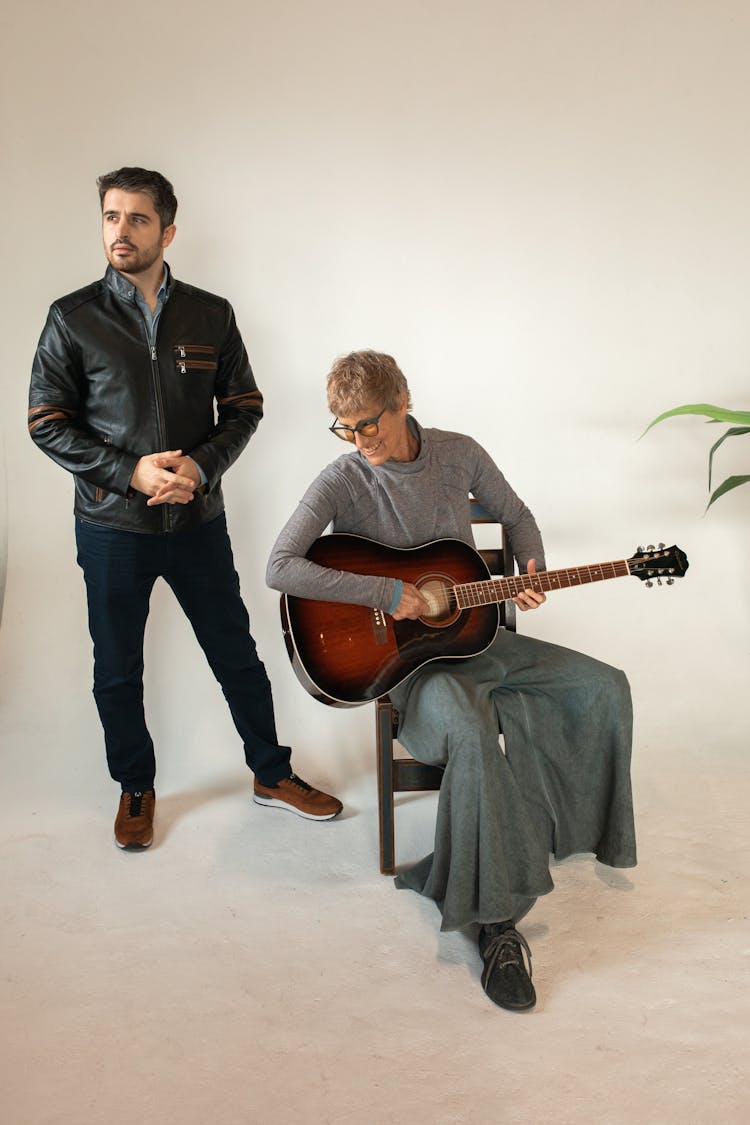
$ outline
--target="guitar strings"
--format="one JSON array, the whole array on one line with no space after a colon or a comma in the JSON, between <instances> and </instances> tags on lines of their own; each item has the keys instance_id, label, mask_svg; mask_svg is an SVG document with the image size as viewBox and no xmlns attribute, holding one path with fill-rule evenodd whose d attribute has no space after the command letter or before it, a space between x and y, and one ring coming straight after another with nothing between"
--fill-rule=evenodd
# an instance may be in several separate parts
<instances>
[{"instance_id":1,"label":"guitar strings","mask_svg":"<svg viewBox=\"0 0 750 1125\"><path fill-rule=\"evenodd\" d=\"M509 600L526 590L535 589L541 592L601 581L630 574L627 559L550 571L543 571L533 575L525 574L460 584L449 588L449 602L452 598L455 606L462 609Z\"/></svg>"}]
</instances>

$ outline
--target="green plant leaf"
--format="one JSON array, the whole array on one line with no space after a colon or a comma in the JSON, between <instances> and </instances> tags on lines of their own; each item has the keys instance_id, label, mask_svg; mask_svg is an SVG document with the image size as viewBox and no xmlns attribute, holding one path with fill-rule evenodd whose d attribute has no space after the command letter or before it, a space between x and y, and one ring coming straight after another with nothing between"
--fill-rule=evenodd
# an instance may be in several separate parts
<instances>
[{"instance_id":1,"label":"green plant leaf","mask_svg":"<svg viewBox=\"0 0 750 1125\"><path fill-rule=\"evenodd\" d=\"M740 475L738 476L731 476L724 481L714 492L711 496L706 510L720 497L735 488L743 484L750 482L750 475Z\"/></svg>"},{"instance_id":2,"label":"green plant leaf","mask_svg":"<svg viewBox=\"0 0 750 1125\"><path fill-rule=\"evenodd\" d=\"M750 412L727 409L708 404L687 404L664 412L652 421L640 437L642 437L653 427L665 419L681 415L697 415L706 417L710 425L719 422L740 424L731 426L712 446L709 456L709 491L712 483L713 457L716 451L728 437L750 434ZM744 484L750 483L750 475L735 475L727 478L711 495L706 510L718 499L730 491Z\"/></svg>"},{"instance_id":3,"label":"green plant leaf","mask_svg":"<svg viewBox=\"0 0 750 1125\"><path fill-rule=\"evenodd\" d=\"M710 451L709 458L709 468L708 487L711 488L712 478L712 466L714 453L725 440L730 437L750 433L750 426L739 426L737 427L732 427L728 430L715 442Z\"/></svg>"},{"instance_id":4,"label":"green plant leaf","mask_svg":"<svg viewBox=\"0 0 750 1125\"><path fill-rule=\"evenodd\" d=\"M750 424L750 411L743 411L731 410L707 404L688 404L663 412L648 425L641 436L645 435L651 428L667 418L682 415L697 415L706 416L710 421L731 423Z\"/></svg>"}]
</instances>

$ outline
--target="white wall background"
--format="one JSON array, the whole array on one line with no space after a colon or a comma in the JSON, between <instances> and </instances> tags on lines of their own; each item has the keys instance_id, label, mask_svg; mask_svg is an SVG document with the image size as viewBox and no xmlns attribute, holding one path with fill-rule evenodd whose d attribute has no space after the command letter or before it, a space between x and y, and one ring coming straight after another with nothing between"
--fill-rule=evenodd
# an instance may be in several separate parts
<instances>
[{"instance_id":1,"label":"white wall background","mask_svg":"<svg viewBox=\"0 0 750 1125\"><path fill-rule=\"evenodd\" d=\"M750 9L744 0L492 0L277 1L140 2L114 9L86 0L32 0L3 14L3 316L2 421L8 481L8 578L0 644L4 730L36 734L36 768L48 775L104 769L93 703L83 585L74 560L71 481L33 448L25 433L26 387L33 353L49 302L103 272L95 177L126 162L160 168L173 180L180 203L170 263L178 276L231 298L266 400L266 421L225 483L235 551L259 646L272 676L281 736L298 747L297 768L339 784L372 768L369 709L334 714L306 697L293 678L281 643L276 596L263 586L265 562L276 533L312 476L340 450L325 430L324 375L334 354L366 346L393 352L408 376L421 422L472 432L486 445L540 520L551 567L622 557L644 542L677 542L688 552L692 568L679 587L648 591L631 580L559 594L521 627L624 666L635 688L641 770L658 773L660 740L706 742L719 769L747 738L749 489L735 491L704 516L707 451L716 433L697 420L671 421L638 443L646 423L666 407L695 400L748 408L750 177L747 51ZM155 598L148 642L147 696L163 788L242 761L224 706L176 606L162 589ZM80 760L55 760L57 728L80 729ZM720 472L748 471L741 438L722 449Z\"/></svg>"}]
</instances>

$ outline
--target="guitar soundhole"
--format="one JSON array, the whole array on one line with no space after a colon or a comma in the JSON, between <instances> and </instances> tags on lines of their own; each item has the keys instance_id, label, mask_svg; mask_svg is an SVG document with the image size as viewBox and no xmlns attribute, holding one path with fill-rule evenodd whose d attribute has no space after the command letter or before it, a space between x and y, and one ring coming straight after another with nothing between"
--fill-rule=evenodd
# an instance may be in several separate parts
<instances>
[{"instance_id":1,"label":"guitar soundhole","mask_svg":"<svg viewBox=\"0 0 750 1125\"><path fill-rule=\"evenodd\" d=\"M436 628L443 628L453 623L458 617L461 612L456 603L450 578L437 575L427 575L415 583L420 592L430 604L430 612L422 616L419 620L429 626Z\"/></svg>"}]
</instances>

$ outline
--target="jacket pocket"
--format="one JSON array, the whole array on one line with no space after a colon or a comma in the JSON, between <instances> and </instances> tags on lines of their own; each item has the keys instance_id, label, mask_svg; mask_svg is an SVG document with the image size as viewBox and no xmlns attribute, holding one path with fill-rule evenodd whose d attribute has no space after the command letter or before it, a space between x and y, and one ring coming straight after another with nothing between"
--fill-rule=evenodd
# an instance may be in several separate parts
<instances>
[{"instance_id":1,"label":"jacket pocket","mask_svg":"<svg viewBox=\"0 0 750 1125\"><path fill-rule=\"evenodd\" d=\"M95 486L94 497L94 502L98 504L102 503L108 495L108 492L103 488L99 486ZM101 434L102 443L106 446L111 446L112 442L111 437L107 434Z\"/></svg>"},{"instance_id":2,"label":"jacket pocket","mask_svg":"<svg viewBox=\"0 0 750 1125\"><path fill-rule=\"evenodd\" d=\"M180 374L186 374L191 372L204 373L215 373L217 369L216 350L213 345L189 344L178 344L173 347L176 371Z\"/></svg>"}]
</instances>

